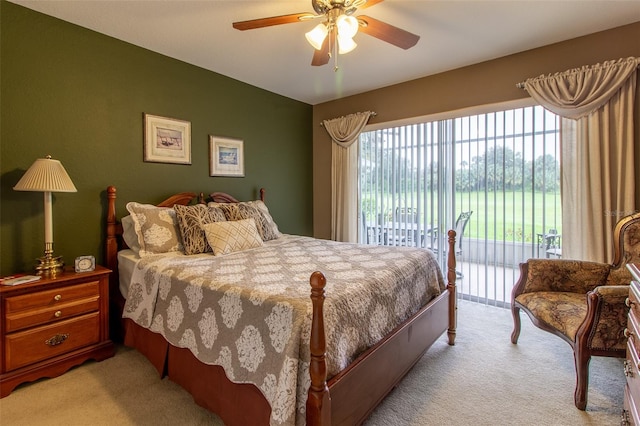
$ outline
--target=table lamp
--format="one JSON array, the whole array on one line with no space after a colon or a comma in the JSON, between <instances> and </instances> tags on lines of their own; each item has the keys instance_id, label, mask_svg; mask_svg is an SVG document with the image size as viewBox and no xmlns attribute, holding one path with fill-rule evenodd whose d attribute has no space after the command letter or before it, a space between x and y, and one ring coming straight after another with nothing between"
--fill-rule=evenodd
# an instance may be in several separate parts
<instances>
[{"instance_id":1,"label":"table lamp","mask_svg":"<svg viewBox=\"0 0 640 426\"><path fill-rule=\"evenodd\" d=\"M36 271L40 275L54 275L63 270L64 264L61 256L53 257L53 236L52 213L52 192L77 192L77 190L60 161L52 159L50 155L45 158L37 159L13 188L18 191L33 191L44 192L45 249L43 257L37 259Z\"/></svg>"}]
</instances>

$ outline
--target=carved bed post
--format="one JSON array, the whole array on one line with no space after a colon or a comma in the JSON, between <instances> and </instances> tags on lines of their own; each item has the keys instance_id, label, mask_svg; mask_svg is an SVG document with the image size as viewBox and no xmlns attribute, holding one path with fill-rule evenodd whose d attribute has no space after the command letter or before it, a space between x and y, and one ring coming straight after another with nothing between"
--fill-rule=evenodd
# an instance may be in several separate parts
<instances>
[{"instance_id":1,"label":"carved bed post","mask_svg":"<svg viewBox=\"0 0 640 426\"><path fill-rule=\"evenodd\" d=\"M113 185L107 188L107 199L108 203L107 212L107 222L105 252L105 260L106 266L115 272L111 276L117 275L117 269L114 269L116 265L117 259L118 244L116 236L117 232L116 211L115 207L116 189Z\"/></svg>"},{"instance_id":2,"label":"carved bed post","mask_svg":"<svg viewBox=\"0 0 640 426\"><path fill-rule=\"evenodd\" d=\"M107 214L106 235L104 259L106 267L113 271L109 277L110 330L111 340L121 342L124 338L124 331L120 316L124 302L119 290L118 261L117 256L119 248L118 236L121 232L121 228L116 219L116 189L114 185L107 188Z\"/></svg>"},{"instance_id":3,"label":"carved bed post","mask_svg":"<svg viewBox=\"0 0 640 426\"><path fill-rule=\"evenodd\" d=\"M331 403L327 381L327 371L325 355L326 353L326 342L323 315L323 305L325 297L325 292L326 278L321 272L317 271L310 276L312 308L313 306L310 342L310 350L311 356L309 370L311 381L306 404L306 421L308 426L316 426L320 425L325 426L330 425L331 421Z\"/></svg>"},{"instance_id":4,"label":"carved bed post","mask_svg":"<svg viewBox=\"0 0 640 426\"><path fill-rule=\"evenodd\" d=\"M457 302L456 279L455 241L456 233L454 230L448 230L448 246L449 244L447 263L447 289L449 293L449 327L447 331L449 345L454 345L455 343L457 320Z\"/></svg>"}]
</instances>

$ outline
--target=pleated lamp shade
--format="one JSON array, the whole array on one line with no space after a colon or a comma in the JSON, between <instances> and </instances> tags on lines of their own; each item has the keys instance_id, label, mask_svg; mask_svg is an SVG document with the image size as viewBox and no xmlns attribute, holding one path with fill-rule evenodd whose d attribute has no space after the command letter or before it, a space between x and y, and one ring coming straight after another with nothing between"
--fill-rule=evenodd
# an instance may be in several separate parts
<instances>
[{"instance_id":1,"label":"pleated lamp shade","mask_svg":"<svg viewBox=\"0 0 640 426\"><path fill-rule=\"evenodd\" d=\"M64 263L61 256L53 256L53 231L52 208L52 192L77 192L76 188L60 161L52 159L50 155L45 158L36 160L14 187L13 189L19 191L32 191L43 192L44 198L44 217L45 245L44 256L38 259L38 263L36 267L37 274L50 275L54 275L63 271Z\"/></svg>"},{"instance_id":2,"label":"pleated lamp shade","mask_svg":"<svg viewBox=\"0 0 640 426\"><path fill-rule=\"evenodd\" d=\"M13 188L14 190L21 191L58 192L77 192L77 190L60 161L52 159L50 155L42 159L37 159Z\"/></svg>"}]
</instances>

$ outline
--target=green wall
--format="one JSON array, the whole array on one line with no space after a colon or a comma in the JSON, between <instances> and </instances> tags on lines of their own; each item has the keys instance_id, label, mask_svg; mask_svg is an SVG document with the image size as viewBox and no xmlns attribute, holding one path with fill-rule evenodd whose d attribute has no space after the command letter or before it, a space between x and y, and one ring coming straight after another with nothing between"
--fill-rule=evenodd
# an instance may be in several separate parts
<instances>
[{"instance_id":1,"label":"green wall","mask_svg":"<svg viewBox=\"0 0 640 426\"><path fill-rule=\"evenodd\" d=\"M115 185L118 191L118 215L124 215L126 201L159 202L173 193L185 191L201 192L226 191L242 199L254 199L260 187L266 187L266 201L282 232L306 235L312 235L312 106L287 98L4 1L0 1L1 68L0 135L1 216L0 275L32 270L35 258L42 256L44 245L43 195L39 193L12 191L13 187L33 161L48 154L62 162L77 188L77 193L54 193L53 203L55 255L63 255L66 263L71 265L77 255L92 254L102 261L106 186ZM192 165L184 165L143 162L143 112L190 121L192 126ZM245 178L209 177L208 134L244 139Z\"/></svg>"}]
</instances>

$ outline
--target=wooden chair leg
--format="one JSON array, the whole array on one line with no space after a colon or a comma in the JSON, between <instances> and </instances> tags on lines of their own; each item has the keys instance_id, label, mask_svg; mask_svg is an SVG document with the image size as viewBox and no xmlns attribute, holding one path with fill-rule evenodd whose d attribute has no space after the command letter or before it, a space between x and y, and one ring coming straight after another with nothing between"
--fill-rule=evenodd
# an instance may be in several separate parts
<instances>
[{"instance_id":1,"label":"wooden chair leg","mask_svg":"<svg viewBox=\"0 0 640 426\"><path fill-rule=\"evenodd\" d=\"M579 409L584 411L586 408L589 377L588 376L591 357L589 354L577 347L576 346L574 353L576 376L576 385L574 397L575 406Z\"/></svg>"},{"instance_id":2,"label":"wooden chair leg","mask_svg":"<svg viewBox=\"0 0 640 426\"><path fill-rule=\"evenodd\" d=\"M513 331L511 335L511 342L516 345L517 343L521 329L520 307L517 307L512 301L512 305L511 309L514 323L514 327Z\"/></svg>"}]
</instances>

